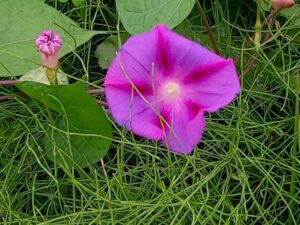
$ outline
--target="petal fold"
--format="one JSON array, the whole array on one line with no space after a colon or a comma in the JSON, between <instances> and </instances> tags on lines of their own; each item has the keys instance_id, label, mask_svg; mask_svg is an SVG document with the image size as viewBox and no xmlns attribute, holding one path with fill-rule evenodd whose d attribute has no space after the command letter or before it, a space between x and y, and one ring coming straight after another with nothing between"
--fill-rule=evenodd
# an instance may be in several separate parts
<instances>
[{"instance_id":1,"label":"petal fold","mask_svg":"<svg viewBox=\"0 0 300 225\"><path fill-rule=\"evenodd\" d=\"M168 123L164 127L164 135L163 142L164 146L172 151L183 154L190 154L194 148L201 140L206 124L204 115L204 111L199 111L192 120L189 117L189 113L190 115L189 109L186 109L184 113L180 112L172 112L170 117L166 119Z\"/></svg>"},{"instance_id":2,"label":"petal fold","mask_svg":"<svg viewBox=\"0 0 300 225\"><path fill-rule=\"evenodd\" d=\"M206 111L210 112L214 112L227 105L232 102L240 91L240 84L233 60L230 59L211 66L201 67L195 70L185 79L189 81L186 84L186 93L189 98L203 107Z\"/></svg>"},{"instance_id":3,"label":"petal fold","mask_svg":"<svg viewBox=\"0 0 300 225\"><path fill-rule=\"evenodd\" d=\"M147 102L139 96L133 94L125 90L118 88L109 86L105 88L107 101L109 105L110 110L115 121L121 126L125 126L129 130L140 136L150 139L155 140L160 140L163 136L163 132L161 126L158 124L159 118L157 114L149 105L152 102Z\"/></svg>"}]
</instances>

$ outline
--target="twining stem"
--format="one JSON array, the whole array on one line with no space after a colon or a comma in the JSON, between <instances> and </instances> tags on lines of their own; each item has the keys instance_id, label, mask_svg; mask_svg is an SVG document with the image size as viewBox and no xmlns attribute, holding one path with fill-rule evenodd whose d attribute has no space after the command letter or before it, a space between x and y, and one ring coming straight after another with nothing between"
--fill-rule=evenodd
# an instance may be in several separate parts
<instances>
[{"instance_id":1,"label":"twining stem","mask_svg":"<svg viewBox=\"0 0 300 225\"><path fill-rule=\"evenodd\" d=\"M51 68L44 67L44 70L48 80L50 84L50 85L54 85L58 84L57 79L57 75L58 67L53 69Z\"/></svg>"},{"instance_id":2,"label":"twining stem","mask_svg":"<svg viewBox=\"0 0 300 225\"><path fill-rule=\"evenodd\" d=\"M104 89L90 89L89 88L88 93L92 95L103 94L104 93Z\"/></svg>"},{"instance_id":3,"label":"twining stem","mask_svg":"<svg viewBox=\"0 0 300 225\"><path fill-rule=\"evenodd\" d=\"M201 16L205 27L206 27L208 34L209 38L215 53L218 54L220 54L218 47L217 42L215 38L215 35L210 26L204 11L199 0L197 0L196 3L198 10Z\"/></svg>"},{"instance_id":4,"label":"twining stem","mask_svg":"<svg viewBox=\"0 0 300 225\"><path fill-rule=\"evenodd\" d=\"M20 81L16 80L4 80L0 81L0 86L5 86L14 85L18 83Z\"/></svg>"},{"instance_id":5,"label":"twining stem","mask_svg":"<svg viewBox=\"0 0 300 225\"><path fill-rule=\"evenodd\" d=\"M18 93L14 94L7 95L1 96L0 97L0 103L3 102L5 102L19 96L25 96L25 94L21 92Z\"/></svg>"},{"instance_id":6,"label":"twining stem","mask_svg":"<svg viewBox=\"0 0 300 225\"><path fill-rule=\"evenodd\" d=\"M3 96L0 96L0 103L3 102L4 102L13 98L17 96L14 95L7 95Z\"/></svg>"},{"instance_id":7,"label":"twining stem","mask_svg":"<svg viewBox=\"0 0 300 225\"><path fill-rule=\"evenodd\" d=\"M245 67L245 68L242 74L244 75L242 76L244 76L250 72L252 68L255 64L257 60L257 59L259 56L258 52L256 52L249 61ZM266 33L265 35L264 33L263 43L265 43L270 37L270 33Z\"/></svg>"},{"instance_id":8,"label":"twining stem","mask_svg":"<svg viewBox=\"0 0 300 225\"><path fill-rule=\"evenodd\" d=\"M49 120L51 125L54 125L55 123L55 122L52 115L51 111L46 100L44 99L43 98L43 103L45 107L48 117Z\"/></svg>"},{"instance_id":9,"label":"twining stem","mask_svg":"<svg viewBox=\"0 0 300 225\"><path fill-rule=\"evenodd\" d=\"M243 76L247 75L251 70L254 65L255 65L258 55L258 53L255 53L255 54L249 61L245 67L245 68L242 74L243 74Z\"/></svg>"},{"instance_id":10,"label":"twining stem","mask_svg":"<svg viewBox=\"0 0 300 225\"><path fill-rule=\"evenodd\" d=\"M266 21L265 19L261 26L262 28L266 25L267 25L268 22L269 24L271 20L272 22L273 17L276 15L277 11L276 9L271 9L271 10L268 16L267 15Z\"/></svg>"},{"instance_id":11,"label":"twining stem","mask_svg":"<svg viewBox=\"0 0 300 225\"><path fill-rule=\"evenodd\" d=\"M299 141L300 131L299 125L300 127L299 106L300 84L300 74L297 74L296 83L296 93L295 112L294 131L294 137L292 153L292 166L291 175L290 190L290 194L291 198L289 206L291 211L290 211L288 219L288 224L290 225L294 224L292 217L295 201L292 199L295 197L296 189L296 160Z\"/></svg>"},{"instance_id":12,"label":"twining stem","mask_svg":"<svg viewBox=\"0 0 300 225\"><path fill-rule=\"evenodd\" d=\"M103 101L99 100L96 99L96 103L101 106L108 107L108 103Z\"/></svg>"},{"instance_id":13,"label":"twining stem","mask_svg":"<svg viewBox=\"0 0 300 225\"><path fill-rule=\"evenodd\" d=\"M9 100L13 99L18 96L26 96L25 93L20 92L20 93L15 94L11 94L2 96L0 96L0 103L3 102L5 102ZM88 90L88 92L90 95L95 95L103 93L105 91L102 89L92 89ZM107 102L99 100L95 99L97 100L95 100L97 104L101 106L108 107L108 106ZM47 111L48 115L49 116L50 116L48 112Z\"/></svg>"}]
</instances>

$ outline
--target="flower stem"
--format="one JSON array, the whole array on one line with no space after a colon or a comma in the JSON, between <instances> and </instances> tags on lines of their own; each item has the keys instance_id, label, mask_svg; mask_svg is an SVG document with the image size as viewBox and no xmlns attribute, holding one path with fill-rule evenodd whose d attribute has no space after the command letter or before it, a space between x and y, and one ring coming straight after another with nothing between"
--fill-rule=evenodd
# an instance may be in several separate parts
<instances>
[{"instance_id":1,"label":"flower stem","mask_svg":"<svg viewBox=\"0 0 300 225\"><path fill-rule=\"evenodd\" d=\"M101 106L108 107L108 103L103 101L99 100L96 99L96 103Z\"/></svg>"},{"instance_id":2,"label":"flower stem","mask_svg":"<svg viewBox=\"0 0 300 225\"><path fill-rule=\"evenodd\" d=\"M300 127L299 106L300 84L300 74L297 74L296 85L296 93L295 112L294 131L294 139L292 153L292 167L291 174L290 191L290 195L291 197L289 205L290 207L290 211L288 219L288 224L290 225L294 224L293 217L292 217L295 201L292 199L295 197L296 185L296 161L298 146L298 145L300 133L299 125Z\"/></svg>"},{"instance_id":3,"label":"flower stem","mask_svg":"<svg viewBox=\"0 0 300 225\"><path fill-rule=\"evenodd\" d=\"M25 94L21 92L19 92L15 94L3 95L5 96L0 96L0 103L5 102L19 96L25 96Z\"/></svg>"},{"instance_id":4,"label":"flower stem","mask_svg":"<svg viewBox=\"0 0 300 225\"><path fill-rule=\"evenodd\" d=\"M50 85L54 85L58 84L57 81L57 74L58 68L53 69L51 68L44 67L44 70L50 84Z\"/></svg>"},{"instance_id":5,"label":"flower stem","mask_svg":"<svg viewBox=\"0 0 300 225\"><path fill-rule=\"evenodd\" d=\"M89 88L88 93L92 95L103 94L104 93L104 89L90 89Z\"/></svg>"},{"instance_id":6,"label":"flower stem","mask_svg":"<svg viewBox=\"0 0 300 225\"><path fill-rule=\"evenodd\" d=\"M254 41L255 47L257 52L259 52L260 48L261 38L261 31L262 27L261 20L261 14L260 10L261 0L258 0L257 3L257 14L255 26L255 34Z\"/></svg>"},{"instance_id":7,"label":"flower stem","mask_svg":"<svg viewBox=\"0 0 300 225\"><path fill-rule=\"evenodd\" d=\"M7 101L15 97L15 95L6 95L4 96L0 96L0 103L3 102Z\"/></svg>"},{"instance_id":8,"label":"flower stem","mask_svg":"<svg viewBox=\"0 0 300 225\"><path fill-rule=\"evenodd\" d=\"M270 23L275 15L276 15L277 11L276 9L272 9L267 17L264 21L261 26L262 28L266 25L268 24L266 23Z\"/></svg>"},{"instance_id":9,"label":"flower stem","mask_svg":"<svg viewBox=\"0 0 300 225\"><path fill-rule=\"evenodd\" d=\"M204 11L199 0L196 0L196 4L199 12L203 20L203 23L207 30L209 38L215 53L218 54L220 53L218 47L217 42L215 38L215 35L210 26Z\"/></svg>"},{"instance_id":10,"label":"flower stem","mask_svg":"<svg viewBox=\"0 0 300 225\"><path fill-rule=\"evenodd\" d=\"M47 113L50 124L53 125L55 124L55 122L52 115L51 111L46 100L44 99L43 98L43 103L46 110L46 114Z\"/></svg>"},{"instance_id":11,"label":"flower stem","mask_svg":"<svg viewBox=\"0 0 300 225\"><path fill-rule=\"evenodd\" d=\"M14 85L18 83L20 81L16 80L4 80L0 81L0 86L5 86Z\"/></svg>"}]
</instances>

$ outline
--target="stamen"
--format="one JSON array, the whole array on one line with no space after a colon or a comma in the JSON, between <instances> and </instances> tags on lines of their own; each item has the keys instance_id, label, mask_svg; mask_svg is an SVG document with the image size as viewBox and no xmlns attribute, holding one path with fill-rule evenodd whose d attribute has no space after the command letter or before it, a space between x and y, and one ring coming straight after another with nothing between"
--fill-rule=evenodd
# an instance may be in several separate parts
<instances>
[{"instance_id":1,"label":"stamen","mask_svg":"<svg viewBox=\"0 0 300 225\"><path fill-rule=\"evenodd\" d=\"M165 100L174 100L178 99L181 95L182 91L180 85L178 83L171 81L169 82L167 82L163 87L163 96Z\"/></svg>"}]
</instances>

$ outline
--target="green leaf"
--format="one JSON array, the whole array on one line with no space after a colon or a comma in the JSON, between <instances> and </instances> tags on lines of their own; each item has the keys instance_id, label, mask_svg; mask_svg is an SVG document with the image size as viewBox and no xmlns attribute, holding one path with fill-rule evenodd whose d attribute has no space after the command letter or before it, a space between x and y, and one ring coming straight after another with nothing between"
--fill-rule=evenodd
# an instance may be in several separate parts
<instances>
[{"instance_id":1,"label":"green leaf","mask_svg":"<svg viewBox=\"0 0 300 225\"><path fill-rule=\"evenodd\" d=\"M116 52L119 50L118 37L117 35L113 35L111 36L110 36L106 39L96 48L95 55L98 59L98 63L102 69L107 69L110 65L112 61L115 57L116 56ZM131 36L127 33L125 33L120 35L120 39L122 44Z\"/></svg>"},{"instance_id":2,"label":"green leaf","mask_svg":"<svg viewBox=\"0 0 300 225\"><path fill-rule=\"evenodd\" d=\"M175 30L175 32L176 32L181 35L193 41L195 41L195 37L194 33L190 24L185 21L184 21L178 25Z\"/></svg>"},{"instance_id":3,"label":"green leaf","mask_svg":"<svg viewBox=\"0 0 300 225\"><path fill-rule=\"evenodd\" d=\"M93 31L83 30L73 21L66 16L55 9L39 0L1 0L0 15L1 26L0 27L0 77L20 75L39 66L41 63L40 57L35 45L35 38L44 30L51 29L60 34L60 35L63 40L63 46L61 50L61 57L74 50L75 48L89 40L92 36L101 32Z\"/></svg>"},{"instance_id":4,"label":"green leaf","mask_svg":"<svg viewBox=\"0 0 300 225\"><path fill-rule=\"evenodd\" d=\"M122 22L125 28L128 32L132 34L136 34L141 33L147 31L152 28L159 23L166 24L169 28L173 28L182 22L188 15L191 11L195 3L195 0L151 0L153 1L145 0L116 0L116 4L119 15Z\"/></svg>"},{"instance_id":5,"label":"green leaf","mask_svg":"<svg viewBox=\"0 0 300 225\"><path fill-rule=\"evenodd\" d=\"M285 9L279 11L279 14L283 16L288 18L293 17L295 19L300 19L300 6L299 4L295 4L293 7Z\"/></svg>"},{"instance_id":6,"label":"green leaf","mask_svg":"<svg viewBox=\"0 0 300 225\"><path fill-rule=\"evenodd\" d=\"M78 7L83 6L84 2L84 0L72 0L73 3L75 7Z\"/></svg>"},{"instance_id":7,"label":"green leaf","mask_svg":"<svg viewBox=\"0 0 300 225\"><path fill-rule=\"evenodd\" d=\"M284 9L278 11L278 14L287 18L294 17L296 19L300 19L300 4L295 4L293 7ZM266 11L270 11L271 7L271 2L268 1L270 0L263 0L263 2L261 2L261 7Z\"/></svg>"},{"instance_id":8,"label":"green leaf","mask_svg":"<svg viewBox=\"0 0 300 225\"><path fill-rule=\"evenodd\" d=\"M94 98L87 94L84 84L78 82L71 85L57 85L51 86L39 83L26 81L18 84L17 87L31 97L41 102L46 106L55 111L60 115L55 120L54 128L49 127L48 131L48 135L45 136L45 147L46 155L58 164L62 164L65 162L69 165L77 164L81 167L85 167L100 160L107 152L110 146L112 137L112 132L111 125L107 119L105 114L101 108L96 103Z\"/></svg>"},{"instance_id":9,"label":"green leaf","mask_svg":"<svg viewBox=\"0 0 300 225\"><path fill-rule=\"evenodd\" d=\"M300 6L298 3L291 8L282 10L278 13L282 16L286 17L287 19L291 19L291 21L289 23L291 24L291 28L288 30L288 34L290 35L292 39L292 43L296 43L299 44L300 42Z\"/></svg>"},{"instance_id":10,"label":"green leaf","mask_svg":"<svg viewBox=\"0 0 300 225\"><path fill-rule=\"evenodd\" d=\"M48 80L44 70L43 67L39 67L39 68L34 69L26 73L18 79L20 80L18 81L32 81L45 84L50 85L50 83ZM57 74L57 80L58 84L68 84L68 80L67 76L63 71L59 70Z\"/></svg>"}]
</instances>

